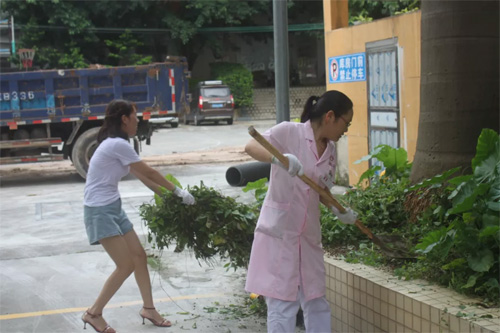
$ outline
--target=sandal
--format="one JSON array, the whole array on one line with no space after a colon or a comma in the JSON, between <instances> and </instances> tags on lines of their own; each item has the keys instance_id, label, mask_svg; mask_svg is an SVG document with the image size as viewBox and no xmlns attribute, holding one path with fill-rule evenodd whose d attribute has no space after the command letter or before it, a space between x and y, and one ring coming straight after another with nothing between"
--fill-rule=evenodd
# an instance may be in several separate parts
<instances>
[{"instance_id":1,"label":"sandal","mask_svg":"<svg viewBox=\"0 0 500 333\"><path fill-rule=\"evenodd\" d=\"M145 316L141 313L142 309L141 309L139 313L143 320L143 326L145 323L145 319L147 319L154 325L158 327L169 327L172 325L170 321L166 319L163 319L163 321L159 322L152 318ZM143 307L143 309L148 310L157 310L153 307L154 308Z\"/></svg>"},{"instance_id":2,"label":"sandal","mask_svg":"<svg viewBox=\"0 0 500 333\"><path fill-rule=\"evenodd\" d=\"M105 328L101 330L97 328L89 321L85 319L85 316L88 315L93 319L100 317L102 317L102 313L100 314L93 314L91 313L87 310L82 316L81 318L84 323L84 329L86 329L86 324L88 324L93 327L95 331L99 333L116 333L116 332L111 326L107 325L106 326Z\"/></svg>"}]
</instances>

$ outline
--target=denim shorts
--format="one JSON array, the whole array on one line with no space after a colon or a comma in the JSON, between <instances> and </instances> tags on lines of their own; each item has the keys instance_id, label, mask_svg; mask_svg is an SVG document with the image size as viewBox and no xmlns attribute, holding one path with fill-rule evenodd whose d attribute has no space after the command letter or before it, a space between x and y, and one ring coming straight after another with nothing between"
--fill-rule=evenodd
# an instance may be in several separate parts
<instances>
[{"instance_id":1,"label":"denim shorts","mask_svg":"<svg viewBox=\"0 0 500 333\"><path fill-rule=\"evenodd\" d=\"M121 206L121 199L105 206L95 207L84 206L84 221L90 245L98 245L100 240L106 238L125 234L133 229L133 225L128 218Z\"/></svg>"}]
</instances>

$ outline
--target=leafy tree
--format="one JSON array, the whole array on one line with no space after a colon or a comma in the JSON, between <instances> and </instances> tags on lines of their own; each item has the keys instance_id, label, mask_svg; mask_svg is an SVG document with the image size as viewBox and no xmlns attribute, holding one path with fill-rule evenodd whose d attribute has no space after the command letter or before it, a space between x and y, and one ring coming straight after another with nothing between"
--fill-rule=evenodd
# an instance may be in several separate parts
<instances>
[{"instance_id":1,"label":"leafy tree","mask_svg":"<svg viewBox=\"0 0 500 333\"><path fill-rule=\"evenodd\" d=\"M59 56L59 67L64 68L86 68L87 65L82 54L81 53L80 48L76 46L76 43L70 41L69 45L65 45L66 49L69 49L69 53L65 53Z\"/></svg>"},{"instance_id":2,"label":"leafy tree","mask_svg":"<svg viewBox=\"0 0 500 333\"><path fill-rule=\"evenodd\" d=\"M28 41L34 44L25 47L41 49L49 47L63 53L72 54L68 44L73 41L79 46L86 61L105 63L109 60L114 64L118 58L123 62L140 60L124 56L124 50L120 51L113 47L131 46L124 39L115 33L123 34L125 26L135 33L150 37L145 49L155 61L162 61L166 54L187 56L191 64L205 45L221 46L216 34L200 35L199 30L204 27L236 26L244 23L248 24L255 15L267 12L262 9L268 5L269 1L235 1L225 0L207 1L201 0L179 1L145 1L137 0L117 1L111 0L93 1L33 0L27 1L5 0L1 3L2 11L16 17L16 24L22 28L22 34L30 27L26 24L31 21L31 26L35 26L40 34L36 40ZM36 61L44 67L55 67L59 62L40 56ZM133 44L133 37L127 36L128 42ZM112 56L108 59L110 48ZM155 35L147 35L152 31ZM161 30L169 31L163 34Z\"/></svg>"},{"instance_id":3,"label":"leafy tree","mask_svg":"<svg viewBox=\"0 0 500 333\"><path fill-rule=\"evenodd\" d=\"M234 48L226 34L219 32L203 32L202 28L248 25L255 25L254 17L261 17L266 23L270 22L269 17L270 12L272 17L271 2L263 0L255 1L242 1L220 0L213 1L197 0L192 0L179 3L174 12L168 12L162 20L163 23L171 29L171 38L173 42L177 42L175 48L181 55L186 56L188 60L188 64L193 65L201 50L207 46L211 48L216 58L221 58L223 54L221 51L225 49Z\"/></svg>"},{"instance_id":4,"label":"leafy tree","mask_svg":"<svg viewBox=\"0 0 500 333\"><path fill-rule=\"evenodd\" d=\"M367 0L349 0L349 24L352 24L356 22L369 22L378 19L417 9L420 7L420 0L409 0L389 1Z\"/></svg>"},{"instance_id":5,"label":"leafy tree","mask_svg":"<svg viewBox=\"0 0 500 333\"><path fill-rule=\"evenodd\" d=\"M52 49L41 48L37 46L43 38L44 33L36 28L37 24L35 18L30 18L26 25L24 32L21 37L21 39L17 41L17 46L19 49L24 48L31 48L35 50L35 55L38 63L52 63L55 57L54 50ZM20 57L16 54L13 54L10 60L21 68L22 66Z\"/></svg>"},{"instance_id":6,"label":"leafy tree","mask_svg":"<svg viewBox=\"0 0 500 333\"><path fill-rule=\"evenodd\" d=\"M132 57L133 49L138 52L136 40L145 44L140 47L140 53L151 57L152 61L162 61L166 55L179 55L186 56L189 64L193 65L201 50L208 46L212 49L215 58L219 59L230 49L235 49L228 34L223 32L206 32L206 28L265 25L272 25L272 1L267 0L247 1L219 0L198 0L176 1L153 0L149 1L137 0L116 1L112 0L90 1L50 0L2 0L1 5L2 12L15 17L16 25L21 28L21 42L24 47L37 49L35 64L43 68L51 68L84 63L118 64L128 64L147 61L146 56ZM351 8L351 16L364 15L375 18L390 15L419 3L415 0L401 0L397 2L385 2L362 0L350 0ZM322 1L304 1L293 0L289 2L289 23L315 23L323 21ZM270 38L272 34L267 33L251 34L252 39ZM323 37L316 32L306 32L317 38ZM132 49L127 55L123 47L128 47ZM125 27L131 31L123 37ZM72 54L77 58L73 61L68 61Z\"/></svg>"},{"instance_id":7,"label":"leafy tree","mask_svg":"<svg viewBox=\"0 0 500 333\"><path fill-rule=\"evenodd\" d=\"M90 24L85 18L86 11L77 10L72 4L54 0L52 1L39 1L35 0L25 1L16 1L6 0L1 3L2 12L7 12L15 17L16 26L21 28L20 38L18 41L18 47L31 48L36 51L34 64L42 68L47 68L64 67L69 68L75 66L82 67L86 67L83 56L80 50L85 47L85 42L89 42L96 41L85 33ZM61 25L65 25L64 29L57 28Z\"/></svg>"},{"instance_id":8,"label":"leafy tree","mask_svg":"<svg viewBox=\"0 0 500 333\"><path fill-rule=\"evenodd\" d=\"M147 22L145 8L154 4L149 1L129 0L125 2L120 2L108 0L98 1L71 1L53 0L49 1L35 0L26 1L4 0L1 4L2 11L15 17L16 26L21 28L21 39L19 45L37 50L35 63L44 68L64 67L84 63L106 63L108 50L104 41L110 34L123 33L122 29L112 30L126 26L140 26L142 21ZM72 55L77 58L70 60ZM98 28L105 27L104 31ZM115 40L121 37L110 39ZM76 45L79 50L75 49Z\"/></svg>"},{"instance_id":9,"label":"leafy tree","mask_svg":"<svg viewBox=\"0 0 500 333\"><path fill-rule=\"evenodd\" d=\"M107 57L111 58L116 59L116 63L113 65L137 65L146 64L151 62L152 58L151 56L142 56L135 51L144 44L140 41L132 36L130 30L126 30L116 41L110 40L105 40L106 45L110 48L110 52Z\"/></svg>"}]
</instances>

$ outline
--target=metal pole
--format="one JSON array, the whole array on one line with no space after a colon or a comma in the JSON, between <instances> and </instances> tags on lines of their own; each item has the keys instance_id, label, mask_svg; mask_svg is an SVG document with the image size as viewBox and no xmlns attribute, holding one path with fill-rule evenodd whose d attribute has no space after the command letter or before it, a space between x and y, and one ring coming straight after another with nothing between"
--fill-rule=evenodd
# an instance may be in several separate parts
<instances>
[{"instance_id":1,"label":"metal pole","mask_svg":"<svg viewBox=\"0 0 500 333\"><path fill-rule=\"evenodd\" d=\"M10 22L11 28L11 35L12 55L15 55L16 53L15 37L14 26L14 19L12 15L11 18Z\"/></svg>"},{"instance_id":2,"label":"metal pole","mask_svg":"<svg viewBox=\"0 0 500 333\"><path fill-rule=\"evenodd\" d=\"M275 79L276 103L276 122L289 121L290 119L289 102L289 56L288 33L287 6L287 0L273 0L273 15L274 37L274 57Z\"/></svg>"}]
</instances>

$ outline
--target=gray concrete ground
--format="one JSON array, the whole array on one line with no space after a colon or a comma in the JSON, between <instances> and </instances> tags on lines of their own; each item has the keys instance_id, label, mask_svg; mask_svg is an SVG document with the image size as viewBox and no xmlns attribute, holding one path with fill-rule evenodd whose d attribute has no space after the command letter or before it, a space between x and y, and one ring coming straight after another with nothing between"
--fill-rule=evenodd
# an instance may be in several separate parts
<instances>
[{"instance_id":1,"label":"gray concrete ground","mask_svg":"<svg viewBox=\"0 0 500 333\"><path fill-rule=\"evenodd\" d=\"M41 172L45 165L41 163L35 178L26 174L23 178L2 176L0 187L0 332L81 332L83 325L80 316L96 297L105 280L114 269L114 265L101 246L89 246L84 228L82 203L84 183L74 172L45 176ZM265 318L243 315L249 311L242 306L248 296L243 289L246 270L228 271L222 267L226 262L219 262L212 266L197 262L190 252L174 253L172 248L159 253L151 250L146 237L147 231L141 221L138 210L141 204L152 201L152 193L137 180L129 176L120 183L123 206L149 253L157 257L150 260L150 270L156 307L174 323L171 329L158 328L149 323L143 325L138 313L142 303L134 278L130 277L112 299L104 314L107 322L120 332L157 332L165 330L172 332L266 332ZM248 139L246 124L229 126L181 126L176 129L162 129L148 154L160 154L183 149L202 150L204 146L244 144ZM252 200L252 193L242 193L241 188L229 186L225 180L225 172L231 164L170 166L157 168L164 174L173 173L183 185L198 185L201 179L207 185L219 189L223 194L237 197L243 201ZM265 129L273 124L268 122L259 125Z\"/></svg>"},{"instance_id":2,"label":"gray concrete ground","mask_svg":"<svg viewBox=\"0 0 500 333\"><path fill-rule=\"evenodd\" d=\"M66 179L50 183L40 182L20 183L16 186L2 186L2 192L0 248L1 267L0 332L76 332L82 330L80 315L94 300L108 275L112 272L115 266L101 247L88 245L83 224L82 196L84 183L70 176ZM212 266L197 262L189 252L176 253L169 249L160 254L150 250L149 253L159 255L158 260L152 260L150 268L153 282L153 293L160 311L174 323L174 331L223 332L254 332L265 331L264 320L257 318L240 318L237 310L231 310L228 316L220 314L232 304L242 305L247 294L243 290L245 270L226 272L223 261ZM147 332L156 328L150 324L142 326L138 312L142 303L134 278L130 277L111 301L109 309L104 313L108 322L120 332ZM172 167L161 172L171 172L184 184L198 185L201 178L208 185L236 194L242 190L225 185L221 176L229 166L223 165ZM149 247L146 237L147 231L141 222L138 209L142 203L151 201L152 195L140 182L130 177L120 184L123 206L145 246Z\"/></svg>"},{"instance_id":3,"label":"gray concrete ground","mask_svg":"<svg viewBox=\"0 0 500 333\"><path fill-rule=\"evenodd\" d=\"M237 121L232 125L227 125L223 124L217 125L209 123L204 123L200 126L184 125L181 123L177 129L163 128L159 129L153 133L151 145L143 145L141 155L146 156L161 154L166 154L208 150L228 146L244 146L251 138L248 132L248 126L253 125L257 130L262 132L275 124L275 120L261 120L257 121Z\"/></svg>"}]
</instances>

